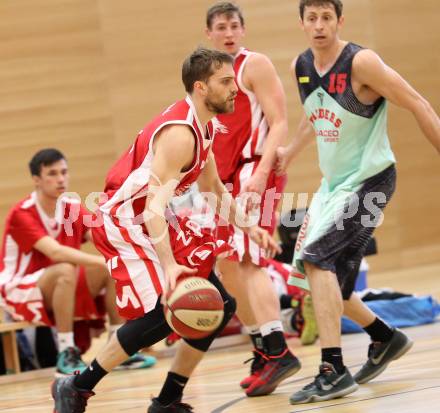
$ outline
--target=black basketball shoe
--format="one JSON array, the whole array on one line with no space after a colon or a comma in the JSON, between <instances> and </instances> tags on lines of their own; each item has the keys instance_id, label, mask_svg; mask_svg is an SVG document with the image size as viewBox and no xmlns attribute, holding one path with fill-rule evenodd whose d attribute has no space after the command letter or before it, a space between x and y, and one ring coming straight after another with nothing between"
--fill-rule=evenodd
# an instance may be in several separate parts
<instances>
[{"instance_id":1,"label":"black basketball shoe","mask_svg":"<svg viewBox=\"0 0 440 413\"><path fill-rule=\"evenodd\" d=\"M147 411L147 413L194 413L193 408L189 405L180 401L177 401L167 405L164 405L159 402L158 398L152 398L152 402Z\"/></svg>"},{"instance_id":2,"label":"black basketball shoe","mask_svg":"<svg viewBox=\"0 0 440 413\"><path fill-rule=\"evenodd\" d=\"M85 412L88 399L95 394L93 391L83 390L77 388L74 384L75 375L57 379L53 382L51 389L52 396L55 402L54 413L81 413Z\"/></svg>"},{"instance_id":3,"label":"black basketball shoe","mask_svg":"<svg viewBox=\"0 0 440 413\"><path fill-rule=\"evenodd\" d=\"M323 401L345 396L357 390L358 386L351 375L347 368L341 375L337 373L332 364L325 362L320 366L319 373L315 378L313 382L307 385L301 390L291 395L290 400L290 404L298 404Z\"/></svg>"},{"instance_id":4,"label":"black basketball shoe","mask_svg":"<svg viewBox=\"0 0 440 413\"><path fill-rule=\"evenodd\" d=\"M364 384L373 379L383 372L391 361L398 359L408 351L412 347L413 343L403 332L398 329L394 329L391 340L384 342L373 342L369 345L368 352L368 358L366 362L354 376L355 381L360 384Z\"/></svg>"}]
</instances>

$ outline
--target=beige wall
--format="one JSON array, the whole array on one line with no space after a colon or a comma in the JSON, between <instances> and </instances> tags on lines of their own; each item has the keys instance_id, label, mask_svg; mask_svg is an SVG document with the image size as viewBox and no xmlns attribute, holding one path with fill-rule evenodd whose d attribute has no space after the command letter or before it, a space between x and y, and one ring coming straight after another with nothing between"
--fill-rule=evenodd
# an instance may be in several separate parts
<instances>
[{"instance_id":1,"label":"beige wall","mask_svg":"<svg viewBox=\"0 0 440 413\"><path fill-rule=\"evenodd\" d=\"M205 10L212 2L199 0L163 0L159 2L140 0L1 0L0 5L0 143L1 152L0 173L0 218L2 223L9 207L32 189L27 170L27 163L32 154L41 147L55 146L64 151L69 159L72 177L71 189L83 195L102 189L105 174L111 163L132 141L138 131L152 116L184 94L180 81L180 65L185 56L199 44L207 44L203 34ZM440 226L438 215L440 208L440 168L438 156L419 131L415 121L409 113L392 107L390 111L390 136L398 161L398 190L387 212L385 222L378 232L381 255L372 261L379 269L438 260L440 254ZM440 66L438 48L440 33L438 22L437 0L345 0L346 27L342 32L343 37L376 50L386 62L396 69L431 102L438 112L440 108ZM295 0L244 0L237 2L243 7L247 24L247 47L268 54L273 60L285 85L288 101L290 129L294 130L301 110L288 73L290 60L305 48L305 40L299 28ZM296 192L313 192L317 187L319 180L315 149L311 146L290 169L288 190Z\"/></svg>"}]
</instances>

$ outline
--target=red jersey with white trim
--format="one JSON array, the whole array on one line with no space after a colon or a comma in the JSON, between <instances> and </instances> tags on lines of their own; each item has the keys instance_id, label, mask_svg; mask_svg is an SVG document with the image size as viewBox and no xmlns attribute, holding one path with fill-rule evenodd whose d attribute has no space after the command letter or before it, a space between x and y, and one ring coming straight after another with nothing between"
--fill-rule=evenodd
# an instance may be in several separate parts
<instances>
[{"instance_id":1,"label":"red jersey with white trim","mask_svg":"<svg viewBox=\"0 0 440 413\"><path fill-rule=\"evenodd\" d=\"M30 276L37 271L54 264L49 258L32 247L40 239L46 236L52 237L62 245L78 249L85 240L85 235L89 228L85 224L90 217L90 213L85 210L78 201L67 198L63 198L60 203L55 218L49 218L39 204L35 192L11 208L7 217L0 256L0 286L2 295L6 297L9 291L16 287L24 277Z\"/></svg>"},{"instance_id":2,"label":"red jersey with white trim","mask_svg":"<svg viewBox=\"0 0 440 413\"><path fill-rule=\"evenodd\" d=\"M276 291L279 296L287 294L296 297L302 296L306 293L301 288L294 286L289 285L288 282L289 276L296 274L293 267L291 265L278 261L274 259L269 259L267 263L267 271L274 285Z\"/></svg>"},{"instance_id":3,"label":"red jersey with white trim","mask_svg":"<svg viewBox=\"0 0 440 413\"><path fill-rule=\"evenodd\" d=\"M170 242L176 262L191 268L197 269L196 276L207 278L213 269L217 256L232 250L231 246L222 240L216 240L213 229L201 226L196 220L193 220L191 216L185 217L174 216L170 221L169 230Z\"/></svg>"},{"instance_id":4,"label":"red jersey with white trim","mask_svg":"<svg viewBox=\"0 0 440 413\"><path fill-rule=\"evenodd\" d=\"M243 160L252 159L256 156L261 156L263 151L263 146L268 133L268 125L261 107L254 93L245 87L243 81L243 71L248 60L253 53L242 47L234 59L234 68L238 89L238 93L235 102L235 111L231 114L223 114L216 116L221 125L217 132L216 140L213 145L213 150L215 157L219 175L223 182L231 182L234 175L239 165Z\"/></svg>"},{"instance_id":5,"label":"red jersey with white trim","mask_svg":"<svg viewBox=\"0 0 440 413\"><path fill-rule=\"evenodd\" d=\"M143 224L144 220L143 214L148 190L148 183L151 173L151 166L153 158L153 141L155 137L165 126L180 124L189 126L194 134L196 145L196 153L191 168L180 176L180 181L176 189L176 195L183 193L197 180L205 164L214 135L213 122L208 122L205 132L198 118L192 101L188 95L184 100L178 101L169 107L140 131L134 143L115 164L108 173L104 192L107 196L107 200L100 207L101 212L117 218L122 225Z\"/></svg>"}]
</instances>

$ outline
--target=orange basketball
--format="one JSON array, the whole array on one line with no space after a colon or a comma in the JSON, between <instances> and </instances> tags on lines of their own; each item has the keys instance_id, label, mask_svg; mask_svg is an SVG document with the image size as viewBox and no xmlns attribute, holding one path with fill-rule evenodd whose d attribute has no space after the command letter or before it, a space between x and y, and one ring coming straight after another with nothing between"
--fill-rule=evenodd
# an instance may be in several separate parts
<instances>
[{"instance_id":1,"label":"orange basketball","mask_svg":"<svg viewBox=\"0 0 440 413\"><path fill-rule=\"evenodd\" d=\"M222 296L214 285L204 278L196 277L189 277L178 281L176 288L168 293L164 310L166 319L170 327L178 334L183 337L191 339L198 339L206 337L219 327L223 319L224 313L223 309L224 307Z\"/></svg>"}]
</instances>

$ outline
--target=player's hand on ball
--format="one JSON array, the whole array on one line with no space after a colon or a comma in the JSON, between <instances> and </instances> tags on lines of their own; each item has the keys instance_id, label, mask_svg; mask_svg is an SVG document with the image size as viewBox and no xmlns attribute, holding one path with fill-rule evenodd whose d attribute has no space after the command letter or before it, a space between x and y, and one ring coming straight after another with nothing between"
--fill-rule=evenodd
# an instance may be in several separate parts
<instances>
[{"instance_id":1,"label":"player's hand on ball","mask_svg":"<svg viewBox=\"0 0 440 413\"><path fill-rule=\"evenodd\" d=\"M194 269L175 263L166 268L164 272L165 272L165 287L164 291L162 295L162 301L165 300L168 291L171 291L175 289L177 280L179 276L186 275L195 275L198 269Z\"/></svg>"},{"instance_id":2,"label":"player's hand on ball","mask_svg":"<svg viewBox=\"0 0 440 413\"><path fill-rule=\"evenodd\" d=\"M200 339L208 336L214 332L222 323L224 316L224 305L223 298L219 291L211 282L204 278L191 276L178 280L176 288L168 293L164 307L164 314L168 324L176 333L182 337L192 339Z\"/></svg>"},{"instance_id":3,"label":"player's hand on ball","mask_svg":"<svg viewBox=\"0 0 440 413\"><path fill-rule=\"evenodd\" d=\"M253 241L257 243L260 247L264 249L268 258L274 257L277 253L281 253L281 249L277 243L270 235L266 230L259 227L260 226L254 226L250 227L248 234Z\"/></svg>"}]
</instances>

